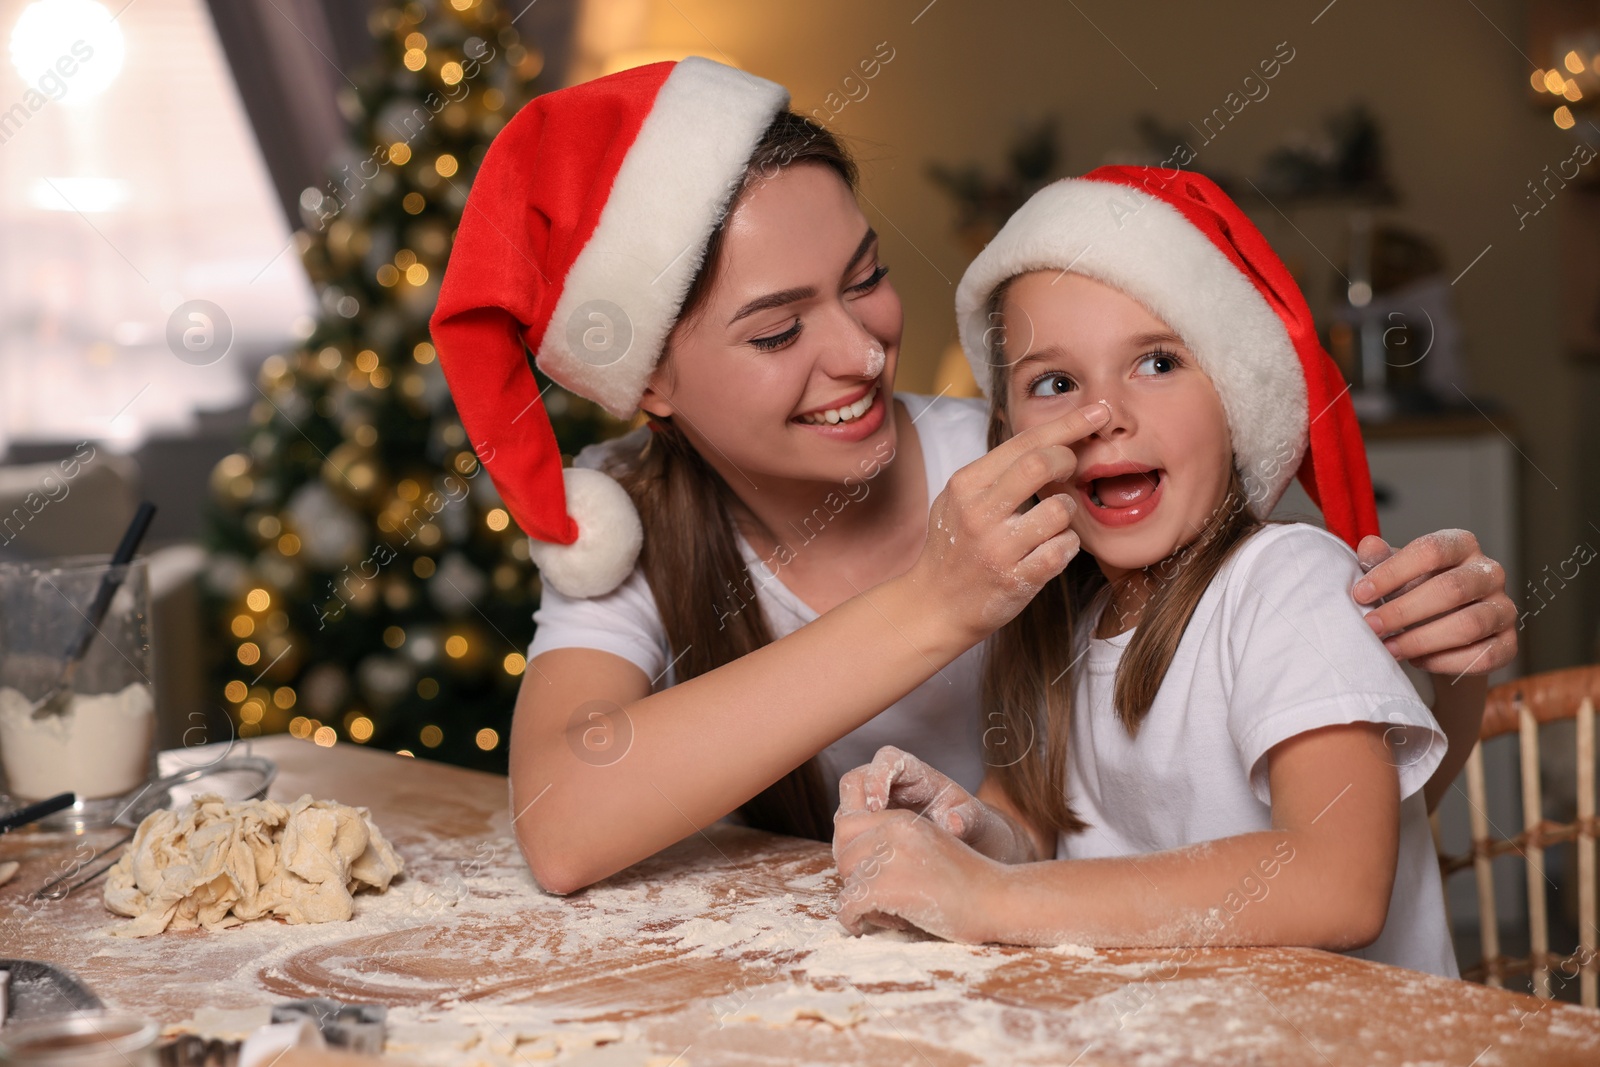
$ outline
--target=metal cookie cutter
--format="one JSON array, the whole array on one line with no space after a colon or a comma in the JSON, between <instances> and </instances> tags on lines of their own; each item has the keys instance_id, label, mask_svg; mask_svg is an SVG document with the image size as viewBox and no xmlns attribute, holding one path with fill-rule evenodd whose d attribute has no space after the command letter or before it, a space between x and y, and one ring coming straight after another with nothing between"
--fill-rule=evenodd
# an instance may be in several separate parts
<instances>
[{"instance_id":1,"label":"metal cookie cutter","mask_svg":"<svg viewBox=\"0 0 1600 1067\"><path fill-rule=\"evenodd\" d=\"M374 1004L346 1004L330 998L315 998L274 1005L271 1012L271 1023L292 1022L303 1017L315 1023L329 1046L356 1053L378 1056L384 1052L387 1007Z\"/></svg>"}]
</instances>

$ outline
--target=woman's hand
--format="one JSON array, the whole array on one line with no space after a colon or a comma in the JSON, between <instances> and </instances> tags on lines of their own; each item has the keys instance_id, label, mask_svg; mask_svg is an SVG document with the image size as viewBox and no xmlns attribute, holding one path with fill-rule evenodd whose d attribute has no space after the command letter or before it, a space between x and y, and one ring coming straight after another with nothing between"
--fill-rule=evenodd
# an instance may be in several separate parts
<instances>
[{"instance_id":1,"label":"woman's hand","mask_svg":"<svg viewBox=\"0 0 1600 1067\"><path fill-rule=\"evenodd\" d=\"M861 934L873 927L896 929L916 928L952 941L980 943L990 939L988 932L997 913L994 898L1002 883L1005 867L979 854L917 813L904 808L870 812L841 813L836 821L847 843L836 847L840 870L839 920L851 934Z\"/></svg>"},{"instance_id":2,"label":"woman's hand","mask_svg":"<svg viewBox=\"0 0 1600 1067\"><path fill-rule=\"evenodd\" d=\"M848 817L857 814L903 808L925 818L981 854L1004 863L1028 862L1035 858L1028 834L1011 820L920 759L893 746L879 748L872 762L847 771L839 781L840 803L835 819L834 855L837 863L852 834L868 824Z\"/></svg>"},{"instance_id":3,"label":"woman's hand","mask_svg":"<svg viewBox=\"0 0 1600 1067\"><path fill-rule=\"evenodd\" d=\"M931 506L925 547L907 576L928 592L930 602L959 622L975 644L1016 616L1042 586L1061 573L1079 549L1079 537L1070 527L1074 505L1066 494L1049 495L1027 511L1021 509L1045 487L1069 480L1078 465L1070 444L1092 434L1110 418L1109 408L1097 403L1021 432L954 474Z\"/></svg>"},{"instance_id":4,"label":"woman's hand","mask_svg":"<svg viewBox=\"0 0 1600 1067\"><path fill-rule=\"evenodd\" d=\"M1511 662L1517 653L1517 609L1505 592L1505 574L1501 565L1483 554L1473 534L1464 530L1445 530L1421 536L1395 553L1381 537L1369 536L1361 541L1357 555L1368 574L1353 587L1358 604L1375 604L1387 595L1394 598L1366 615L1369 623L1394 657L1431 673L1450 675L1486 675Z\"/></svg>"}]
</instances>

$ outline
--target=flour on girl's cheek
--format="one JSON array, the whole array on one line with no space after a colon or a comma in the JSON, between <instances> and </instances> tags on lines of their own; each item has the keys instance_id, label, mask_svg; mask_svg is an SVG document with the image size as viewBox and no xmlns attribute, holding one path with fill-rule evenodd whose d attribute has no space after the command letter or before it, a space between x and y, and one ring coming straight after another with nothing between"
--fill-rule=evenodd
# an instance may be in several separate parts
<instances>
[{"instance_id":1,"label":"flour on girl's cheek","mask_svg":"<svg viewBox=\"0 0 1600 1067\"><path fill-rule=\"evenodd\" d=\"M863 369L864 375L868 377L875 378L881 374L886 364L886 351L874 343L869 349L866 355L867 361Z\"/></svg>"}]
</instances>

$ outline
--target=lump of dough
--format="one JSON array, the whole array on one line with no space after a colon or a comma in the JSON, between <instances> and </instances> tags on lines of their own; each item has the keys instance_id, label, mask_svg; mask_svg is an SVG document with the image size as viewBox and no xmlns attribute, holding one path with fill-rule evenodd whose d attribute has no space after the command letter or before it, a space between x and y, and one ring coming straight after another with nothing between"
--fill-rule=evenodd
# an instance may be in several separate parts
<instances>
[{"instance_id":1,"label":"lump of dough","mask_svg":"<svg viewBox=\"0 0 1600 1067\"><path fill-rule=\"evenodd\" d=\"M403 869L403 862L372 821L369 810L303 796L287 806L268 800L231 802L214 795L202 795L177 812L157 810L140 823L128 850L109 872L103 900L110 911L134 919L113 932L121 936L145 937L169 929L220 929L273 914L294 923L348 920L353 914L352 894L364 886L382 892Z\"/></svg>"}]
</instances>

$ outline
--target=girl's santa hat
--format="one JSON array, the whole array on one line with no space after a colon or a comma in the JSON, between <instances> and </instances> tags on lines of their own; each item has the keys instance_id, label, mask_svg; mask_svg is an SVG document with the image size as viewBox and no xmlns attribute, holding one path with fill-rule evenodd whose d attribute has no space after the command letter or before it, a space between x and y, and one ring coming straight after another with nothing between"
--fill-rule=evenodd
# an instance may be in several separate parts
<instances>
[{"instance_id":1,"label":"girl's santa hat","mask_svg":"<svg viewBox=\"0 0 1600 1067\"><path fill-rule=\"evenodd\" d=\"M749 159L773 119L787 106L788 92L778 85L703 58L640 67L538 97L521 110L494 139L477 174L460 223L431 326L432 337L464 427L519 527L532 538L533 557L545 582L568 596L595 597L616 588L630 574L642 543L641 520L623 488L598 470L562 468L562 458L526 355L553 381L624 419L633 415L703 258L706 243L744 181Z\"/></svg>"},{"instance_id":2,"label":"girl's santa hat","mask_svg":"<svg viewBox=\"0 0 1600 1067\"><path fill-rule=\"evenodd\" d=\"M1214 182L1198 174L1160 168L1109 166L1046 186L1017 211L967 270L957 290L957 317L963 347L980 386L989 394L994 365L986 340L990 296L1007 279L1036 270L1070 271L1098 280L1131 296L1182 336L1218 392L1229 422L1236 462L1256 517L1268 517L1295 474L1322 511L1328 530L1355 547L1363 536L1379 533L1376 509L1362 440L1342 374L1320 345L1308 306L1291 275L1257 228Z\"/></svg>"}]
</instances>

